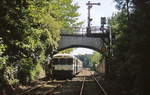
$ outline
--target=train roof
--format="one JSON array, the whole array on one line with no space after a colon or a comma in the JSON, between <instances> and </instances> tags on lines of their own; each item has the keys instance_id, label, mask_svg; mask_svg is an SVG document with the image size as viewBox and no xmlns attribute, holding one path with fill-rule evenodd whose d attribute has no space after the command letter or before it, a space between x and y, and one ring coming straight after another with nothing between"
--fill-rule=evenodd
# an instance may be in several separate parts
<instances>
[{"instance_id":1,"label":"train roof","mask_svg":"<svg viewBox=\"0 0 150 95\"><path fill-rule=\"evenodd\" d=\"M56 58L57 59L61 58L59 59L63 58L62 59L66 58L64 59L71 58L77 60L79 60L77 61L81 64L83 64L81 60L77 58L77 57L70 54L57 54L53 55L54 60Z\"/></svg>"},{"instance_id":2,"label":"train roof","mask_svg":"<svg viewBox=\"0 0 150 95\"><path fill-rule=\"evenodd\" d=\"M56 58L76 58L76 57L70 54L57 54L52 57Z\"/></svg>"}]
</instances>

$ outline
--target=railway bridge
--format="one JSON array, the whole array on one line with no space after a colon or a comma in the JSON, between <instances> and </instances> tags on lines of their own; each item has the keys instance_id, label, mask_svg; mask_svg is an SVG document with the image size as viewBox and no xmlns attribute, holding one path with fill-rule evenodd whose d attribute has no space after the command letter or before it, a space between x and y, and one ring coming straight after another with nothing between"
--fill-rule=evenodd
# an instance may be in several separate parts
<instances>
[{"instance_id":1,"label":"railway bridge","mask_svg":"<svg viewBox=\"0 0 150 95\"><path fill-rule=\"evenodd\" d=\"M106 33L105 35L103 34L99 34L87 36L85 35L75 34L71 35L73 34L61 34L61 41L60 39L59 44L58 51L60 51L68 48L81 47L92 49L96 51L100 52L104 46L104 41L103 41L104 39L107 43L109 39L108 40Z\"/></svg>"},{"instance_id":2,"label":"railway bridge","mask_svg":"<svg viewBox=\"0 0 150 95\"><path fill-rule=\"evenodd\" d=\"M90 34L88 34L86 30L84 32L83 30L85 29L81 29L72 34L61 34L61 38L59 42L59 44L58 51L59 51L70 48L81 47L92 49L98 52L102 52L103 50L103 48L107 47L110 43L110 33L105 31L105 33L103 30L103 32L99 30L99 27L95 27L93 28L92 29L92 30Z\"/></svg>"},{"instance_id":3,"label":"railway bridge","mask_svg":"<svg viewBox=\"0 0 150 95\"><path fill-rule=\"evenodd\" d=\"M112 40L111 31L107 31L105 30L106 31L102 30L101 32L99 27L96 28L92 28L91 33L86 33L89 31L86 31L85 29L80 29L83 31L79 31L79 30L72 34L61 34L61 38L59 42L59 46L57 50L57 52L63 50L70 48L81 47L88 48L96 51L105 55L106 56L109 56L111 53L111 49L109 48L112 44ZM102 60L104 60L102 64L104 64L105 71L103 71L107 73L109 69L107 68L109 68L108 63L106 66L107 60L107 58L106 57ZM85 30L84 32L83 30Z\"/></svg>"}]
</instances>

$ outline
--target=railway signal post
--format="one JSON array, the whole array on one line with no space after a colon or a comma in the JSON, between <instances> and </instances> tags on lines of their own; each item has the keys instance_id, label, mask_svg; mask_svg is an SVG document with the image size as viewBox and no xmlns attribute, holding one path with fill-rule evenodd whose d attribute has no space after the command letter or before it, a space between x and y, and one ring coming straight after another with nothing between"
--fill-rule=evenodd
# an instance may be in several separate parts
<instances>
[{"instance_id":1,"label":"railway signal post","mask_svg":"<svg viewBox=\"0 0 150 95\"><path fill-rule=\"evenodd\" d=\"M91 34L91 24L92 18L90 16L90 9L91 9L93 5L100 5L100 3L91 3L89 0L87 4L86 4L88 7L88 20L87 31L87 35Z\"/></svg>"}]
</instances>

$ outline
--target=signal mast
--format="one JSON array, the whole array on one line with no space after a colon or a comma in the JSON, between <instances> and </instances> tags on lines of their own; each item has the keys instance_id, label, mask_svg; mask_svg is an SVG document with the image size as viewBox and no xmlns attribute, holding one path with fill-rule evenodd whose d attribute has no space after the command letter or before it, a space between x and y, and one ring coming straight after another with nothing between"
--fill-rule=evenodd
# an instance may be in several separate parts
<instances>
[{"instance_id":1,"label":"signal mast","mask_svg":"<svg viewBox=\"0 0 150 95\"><path fill-rule=\"evenodd\" d=\"M88 7L88 20L87 24L88 22L87 29L87 35L91 34L91 24L92 18L90 16L90 10L93 6L94 5L100 5L100 3L91 3L89 0L87 4L86 4Z\"/></svg>"}]
</instances>

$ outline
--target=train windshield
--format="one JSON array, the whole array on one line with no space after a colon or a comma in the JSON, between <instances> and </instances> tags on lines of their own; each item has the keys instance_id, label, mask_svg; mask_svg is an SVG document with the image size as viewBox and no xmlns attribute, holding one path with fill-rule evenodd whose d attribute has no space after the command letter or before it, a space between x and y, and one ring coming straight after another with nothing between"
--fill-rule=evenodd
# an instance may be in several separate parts
<instances>
[{"instance_id":1,"label":"train windshield","mask_svg":"<svg viewBox=\"0 0 150 95\"><path fill-rule=\"evenodd\" d=\"M64 64L68 65L71 65L73 63L73 59L71 58L54 58L53 61L54 66L55 65L60 65L58 64L66 65Z\"/></svg>"},{"instance_id":2,"label":"train windshield","mask_svg":"<svg viewBox=\"0 0 150 95\"><path fill-rule=\"evenodd\" d=\"M71 58L54 58L53 61L53 63L55 70L72 70L73 59Z\"/></svg>"}]
</instances>

